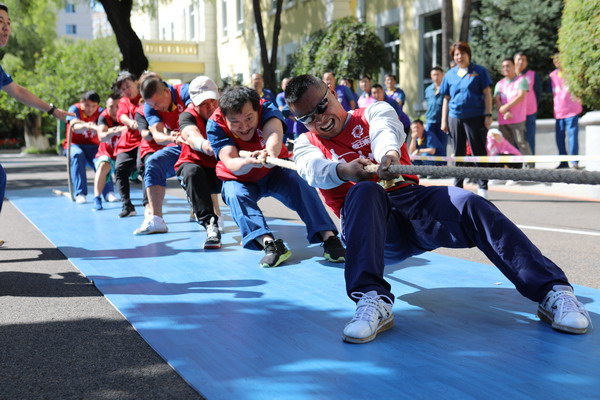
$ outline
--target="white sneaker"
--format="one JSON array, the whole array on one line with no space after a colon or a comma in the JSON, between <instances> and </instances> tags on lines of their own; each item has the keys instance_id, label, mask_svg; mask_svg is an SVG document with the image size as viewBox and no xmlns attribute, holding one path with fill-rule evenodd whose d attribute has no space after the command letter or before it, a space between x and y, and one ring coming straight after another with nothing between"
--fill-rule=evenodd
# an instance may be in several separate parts
<instances>
[{"instance_id":1,"label":"white sneaker","mask_svg":"<svg viewBox=\"0 0 600 400\"><path fill-rule=\"evenodd\" d=\"M206 233L207 235L203 246L205 250L206 249L216 249L221 248L221 235L218 228L218 224L215 220L216 217L211 217L210 221L205 225Z\"/></svg>"},{"instance_id":2,"label":"white sneaker","mask_svg":"<svg viewBox=\"0 0 600 400\"><path fill-rule=\"evenodd\" d=\"M167 233L168 229L167 225L162 217L156 216L152 216L145 219L139 228L138 228L132 233L135 235L143 235L161 233Z\"/></svg>"},{"instance_id":3,"label":"white sneaker","mask_svg":"<svg viewBox=\"0 0 600 400\"><path fill-rule=\"evenodd\" d=\"M116 196L114 192L109 192L106 196L106 201L109 202L117 202L121 200Z\"/></svg>"},{"instance_id":4,"label":"white sneaker","mask_svg":"<svg viewBox=\"0 0 600 400\"><path fill-rule=\"evenodd\" d=\"M518 181L513 180L510 180L506 181L505 185L508 186L513 186L518 184Z\"/></svg>"},{"instance_id":5,"label":"white sneaker","mask_svg":"<svg viewBox=\"0 0 600 400\"><path fill-rule=\"evenodd\" d=\"M577 300L570 286L566 286L556 285L548 292L543 301L539 304L537 314L543 321L551 324L554 329L570 333L579 334L584 334L591 323L591 319L584 305Z\"/></svg>"},{"instance_id":6,"label":"white sneaker","mask_svg":"<svg viewBox=\"0 0 600 400\"><path fill-rule=\"evenodd\" d=\"M371 291L365 294L361 292L352 292L352 298L359 299L354 317L345 327L343 333L343 341L351 343L366 343L372 341L378 333L389 329L394 326L391 299L384 295L378 295L376 291ZM382 299L388 299L389 303Z\"/></svg>"},{"instance_id":7,"label":"white sneaker","mask_svg":"<svg viewBox=\"0 0 600 400\"><path fill-rule=\"evenodd\" d=\"M479 188L477 191L477 194L485 199L488 199L488 191L487 189L483 189Z\"/></svg>"},{"instance_id":8,"label":"white sneaker","mask_svg":"<svg viewBox=\"0 0 600 400\"><path fill-rule=\"evenodd\" d=\"M85 204L87 202L86 197L86 196L82 194L75 196L75 203L80 204Z\"/></svg>"}]
</instances>

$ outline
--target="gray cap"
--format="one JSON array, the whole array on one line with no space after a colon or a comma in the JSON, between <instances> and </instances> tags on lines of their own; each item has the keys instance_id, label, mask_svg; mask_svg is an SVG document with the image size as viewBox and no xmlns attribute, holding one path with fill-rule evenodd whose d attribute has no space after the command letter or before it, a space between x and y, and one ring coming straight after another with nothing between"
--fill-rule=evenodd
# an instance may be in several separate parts
<instances>
[{"instance_id":1,"label":"gray cap","mask_svg":"<svg viewBox=\"0 0 600 400\"><path fill-rule=\"evenodd\" d=\"M206 76L198 76L190 83L189 88L189 94L192 101L195 106L199 105L204 101L208 99L212 99L219 100L219 90L217 86L213 80Z\"/></svg>"}]
</instances>

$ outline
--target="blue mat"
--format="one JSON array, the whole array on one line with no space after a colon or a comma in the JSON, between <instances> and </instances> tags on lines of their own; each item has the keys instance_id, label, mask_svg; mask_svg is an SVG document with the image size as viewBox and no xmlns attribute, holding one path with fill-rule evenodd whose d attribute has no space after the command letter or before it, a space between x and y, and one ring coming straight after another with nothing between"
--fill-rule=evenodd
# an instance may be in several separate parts
<instances>
[{"instance_id":1,"label":"blue mat","mask_svg":"<svg viewBox=\"0 0 600 400\"><path fill-rule=\"evenodd\" d=\"M342 266L322 261L322 247L307 245L304 227L283 219L269 220L270 227L290 246L294 256L280 268L262 269L257 266L263 253L241 249L239 232L225 209L226 232L221 250L203 251L204 234L195 223L188 222L189 208L184 199L168 197L164 208L169 234L133 236L132 231L141 224L143 216L119 219L120 203L106 203L104 211L92 212L91 204L77 205L66 198L53 195L49 189L11 191L6 195L29 220L38 227L133 325L144 338L179 374L208 399L342 399L365 398L416 399L534 399L600 399L600 336L592 329L586 336L560 334L534 316L537 305L519 295L502 274L494 267L430 253L388 266L385 272L396 296L394 329L380 334L374 342L360 346L341 342L341 330L354 313L354 305L345 295ZM600 328L600 291L576 285L577 297L587 305L594 324ZM140 192L136 192L133 203L140 204Z\"/></svg>"}]
</instances>

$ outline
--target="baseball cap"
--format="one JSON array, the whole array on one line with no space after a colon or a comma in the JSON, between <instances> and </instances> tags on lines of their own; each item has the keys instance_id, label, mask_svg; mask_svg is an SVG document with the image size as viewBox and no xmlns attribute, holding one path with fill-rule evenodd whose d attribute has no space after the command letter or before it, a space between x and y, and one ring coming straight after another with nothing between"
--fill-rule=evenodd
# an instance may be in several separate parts
<instances>
[{"instance_id":1,"label":"baseball cap","mask_svg":"<svg viewBox=\"0 0 600 400\"><path fill-rule=\"evenodd\" d=\"M204 101L208 99L212 99L219 100L219 91L217 86L213 80L206 76L198 76L190 83L189 88L189 94L192 101L195 106L199 105Z\"/></svg>"}]
</instances>

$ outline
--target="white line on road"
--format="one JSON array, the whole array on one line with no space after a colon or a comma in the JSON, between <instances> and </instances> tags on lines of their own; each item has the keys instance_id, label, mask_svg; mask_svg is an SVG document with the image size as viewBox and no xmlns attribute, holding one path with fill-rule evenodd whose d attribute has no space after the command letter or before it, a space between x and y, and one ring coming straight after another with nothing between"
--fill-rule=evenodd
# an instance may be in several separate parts
<instances>
[{"instance_id":1,"label":"white line on road","mask_svg":"<svg viewBox=\"0 0 600 400\"><path fill-rule=\"evenodd\" d=\"M550 228L541 227L524 225L516 225L521 229L526 229L546 231L563 233L567 233L585 235L596 236L600 236L600 232L596 232L584 231L564 229Z\"/></svg>"}]
</instances>

